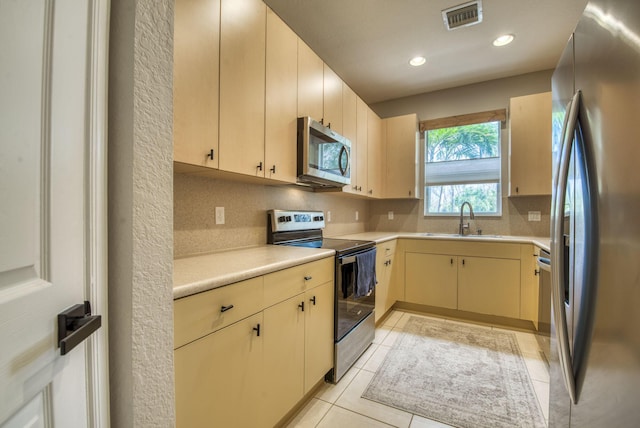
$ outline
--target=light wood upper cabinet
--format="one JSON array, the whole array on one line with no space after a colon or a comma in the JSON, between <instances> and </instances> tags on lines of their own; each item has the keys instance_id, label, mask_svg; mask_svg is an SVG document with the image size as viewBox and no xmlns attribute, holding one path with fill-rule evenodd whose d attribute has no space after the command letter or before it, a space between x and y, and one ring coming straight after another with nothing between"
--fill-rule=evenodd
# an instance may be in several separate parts
<instances>
[{"instance_id":1,"label":"light wood upper cabinet","mask_svg":"<svg viewBox=\"0 0 640 428\"><path fill-rule=\"evenodd\" d=\"M261 177L265 177L264 152L265 130L264 126L265 114L265 48L266 26L266 5L260 0L221 0L220 63L220 118L219 141L220 152L219 169Z\"/></svg>"},{"instance_id":2,"label":"light wood upper cabinet","mask_svg":"<svg viewBox=\"0 0 640 428\"><path fill-rule=\"evenodd\" d=\"M218 167L219 47L220 19L220 0L177 0L175 4L174 37L174 81L173 85L174 113L174 161L214 168Z\"/></svg>"},{"instance_id":3,"label":"light wood upper cabinet","mask_svg":"<svg viewBox=\"0 0 640 428\"><path fill-rule=\"evenodd\" d=\"M383 185L383 176L384 172L383 165L383 155L384 148L382 136L383 128L383 124L378 115L369 108L367 108L368 112L367 117L367 139L368 145L367 152L368 156L367 163L367 196L375 198L379 198L383 196L384 192Z\"/></svg>"},{"instance_id":4,"label":"light wood upper cabinet","mask_svg":"<svg viewBox=\"0 0 640 428\"><path fill-rule=\"evenodd\" d=\"M509 196L544 195L550 195L552 183L551 120L552 111L551 92L511 98L510 103L510 134L509 157Z\"/></svg>"},{"instance_id":5,"label":"light wood upper cabinet","mask_svg":"<svg viewBox=\"0 0 640 428\"><path fill-rule=\"evenodd\" d=\"M266 91L265 132L265 177L292 183L296 182L297 172L296 167L297 139L297 53L298 37L271 9L267 9L266 46Z\"/></svg>"},{"instance_id":6,"label":"light wood upper cabinet","mask_svg":"<svg viewBox=\"0 0 640 428\"><path fill-rule=\"evenodd\" d=\"M419 123L415 113L406 115L383 119L385 126L386 171L385 176L385 198L397 198L414 199L419 197L418 188L418 159L419 153L417 128Z\"/></svg>"},{"instance_id":7,"label":"light wood upper cabinet","mask_svg":"<svg viewBox=\"0 0 640 428\"><path fill-rule=\"evenodd\" d=\"M308 116L315 120L320 121L323 116L324 78L324 64L321 58L302 40L298 38L298 112L297 117Z\"/></svg>"},{"instance_id":8,"label":"light wood upper cabinet","mask_svg":"<svg viewBox=\"0 0 640 428\"><path fill-rule=\"evenodd\" d=\"M343 192L356 194L361 193L357 190L358 174L358 150L357 127L357 96L353 90L343 83L342 111L343 115L343 128L342 135L351 142L350 163L350 170L351 184L343 187Z\"/></svg>"},{"instance_id":9,"label":"light wood upper cabinet","mask_svg":"<svg viewBox=\"0 0 640 428\"><path fill-rule=\"evenodd\" d=\"M357 114L356 118L357 122L357 134L356 163L356 180L352 181L352 185L355 185L357 194L366 195L369 189L368 186L368 150L369 146L368 141L368 121L369 109L368 107L361 98L357 97Z\"/></svg>"},{"instance_id":10,"label":"light wood upper cabinet","mask_svg":"<svg viewBox=\"0 0 640 428\"><path fill-rule=\"evenodd\" d=\"M323 80L324 84L323 91L323 124L343 136L343 83L339 76L328 66L324 64Z\"/></svg>"}]
</instances>

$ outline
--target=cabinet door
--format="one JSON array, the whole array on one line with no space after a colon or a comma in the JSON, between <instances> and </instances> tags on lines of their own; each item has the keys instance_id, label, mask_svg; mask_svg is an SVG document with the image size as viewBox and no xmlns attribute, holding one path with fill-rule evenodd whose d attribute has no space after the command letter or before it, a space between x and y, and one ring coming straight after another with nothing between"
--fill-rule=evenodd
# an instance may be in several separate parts
<instances>
[{"instance_id":1,"label":"cabinet door","mask_svg":"<svg viewBox=\"0 0 640 428\"><path fill-rule=\"evenodd\" d=\"M173 86L174 130L174 161L214 168L218 167L219 45L220 15L220 0L177 0L175 4L174 37L174 81ZM207 156L213 152L213 156Z\"/></svg>"},{"instance_id":2,"label":"cabinet door","mask_svg":"<svg viewBox=\"0 0 640 428\"><path fill-rule=\"evenodd\" d=\"M175 350L174 356L177 428L246 426L251 427L265 426L262 416L261 401L261 392L264 386L263 379L263 341L253 329L263 325L262 312Z\"/></svg>"},{"instance_id":3,"label":"cabinet door","mask_svg":"<svg viewBox=\"0 0 640 428\"><path fill-rule=\"evenodd\" d=\"M378 244L376 255L376 278L378 282L375 288L375 317L374 319L376 323L381 319L386 312L385 308L389 293L389 287L387 271L388 263L388 258Z\"/></svg>"},{"instance_id":4,"label":"cabinet door","mask_svg":"<svg viewBox=\"0 0 640 428\"><path fill-rule=\"evenodd\" d=\"M265 412L264 421L266 426L273 426L303 397L304 383L304 353L305 313L300 305L304 303L306 311L307 302L303 301L306 296L302 293L264 310L264 332L263 336L264 344L265 384L266 388L262 400Z\"/></svg>"},{"instance_id":5,"label":"cabinet door","mask_svg":"<svg viewBox=\"0 0 640 428\"><path fill-rule=\"evenodd\" d=\"M458 310L515 318L520 318L520 260L515 260L459 256L458 289Z\"/></svg>"},{"instance_id":6,"label":"cabinet door","mask_svg":"<svg viewBox=\"0 0 640 428\"><path fill-rule=\"evenodd\" d=\"M409 199L417 199L418 169L418 159L419 153L418 148L417 117L416 113L407 115L389 118L383 120L386 124L385 142L386 146L385 197L398 199L402 198Z\"/></svg>"},{"instance_id":7,"label":"cabinet door","mask_svg":"<svg viewBox=\"0 0 640 428\"><path fill-rule=\"evenodd\" d=\"M305 324L305 362L304 391L305 395L333 367L334 343L334 282L331 281L305 292L305 309L306 313Z\"/></svg>"},{"instance_id":8,"label":"cabinet door","mask_svg":"<svg viewBox=\"0 0 640 428\"><path fill-rule=\"evenodd\" d=\"M261 177L265 176L264 158L265 80L266 5L260 0L222 0L221 7L220 59L220 135L219 139L220 151L219 168L223 170Z\"/></svg>"},{"instance_id":9,"label":"cabinet door","mask_svg":"<svg viewBox=\"0 0 640 428\"><path fill-rule=\"evenodd\" d=\"M382 155L383 146L382 143L382 122L375 112L368 108L367 124L368 142L367 181L368 186L367 195L375 198L379 198L383 195L382 182L383 166Z\"/></svg>"},{"instance_id":10,"label":"cabinet door","mask_svg":"<svg viewBox=\"0 0 640 428\"><path fill-rule=\"evenodd\" d=\"M521 244L521 285L520 308L521 309L520 318L526 320L531 320L537 330L538 328L539 298L539 268L537 262L540 250L537 246L526 244Z\"/></svg>"},{"instance_id":11,"label":"cabinet door","mask_svg":"<svg viewBox=\"0 0 640 428\"><path fill-rule=\"evenodd\" d=\"M266 53L266 91L265 132L265 176L269 178L292 183L296 183L297 123L297 50L298 36L269 8L267 14Z\"/></svg>"},{"instance_id":12,"label":"cabinet door","mask_svg":"<svg viewBox=\"0 0 640 428\"><path fill-rule=\"evenodd\" d=\"M356 118L357 122L357 135L356 168L357 166L356 177L357 180L356 185L357 187L356 192L359 194L367 194L368 190L368 146L368 120L369 108L363 100L357 97L357 114Z\"/></svg>"},{"instance_id":13,"label":"cabinet door","mask_svg":"<svg viewBox=\"0 0 640 428\"><path fill-rule=\"evenodd\" d=\"M323 96L324 76L323 71L324 63L311 49L305 42L298 38L298 117L308 116L315 120L320 121L323 117Z\"/></svg>"},{"instance_id":14,"label":"cabinet door","mask_svg":"<svg viewBox=\"0 0 640 428\"><path fill-rule=\"evenodd\" d=\"M551 143L551 119L552 115L551 98L551 92L511 98L510 103L510 137L509 196L544 195L551 195L551 164L552 160Z\"/></svg>"},{"instance_id":15,"label":"cabinet door","mask_svg":"<svg viewBox=\"0 0 640 428\"><path fill-rule=\"evenodd\" d=\"M458 308L458 288L457 283L458 279L457 256L433 254L413 253L405 253L405 260L405 298L408 302L453 309Z\"/></svg>"},{"instance_id":16,"label":"cabinet door","mask_svg":"<svg viewBox=\"0 0 640 428\"><path fill-rule=\"evenodd\" d=\"M343 110L342 99L343 95L342 90L343 83L339 76L329 67L324 63L323 83L324 81L323 96L323 116L324 124L333 130L340 134L343 134Z\"/></svg>"},{"instance_id":17,"label":"cabinet door","mask_svg":"<svg viewBox=\"0 0 640 428\"><path fill-rule=\"evenodd\" d=\"M343 95L342 99L343 111L343 127L342 135L351 142L350 163L351 184L343 187L343 192L358 194L357 186L358 180L358 151L357 128L358 124L357 119L357 96L353 90L343 83Z\"/></svg>"}]
</instances>

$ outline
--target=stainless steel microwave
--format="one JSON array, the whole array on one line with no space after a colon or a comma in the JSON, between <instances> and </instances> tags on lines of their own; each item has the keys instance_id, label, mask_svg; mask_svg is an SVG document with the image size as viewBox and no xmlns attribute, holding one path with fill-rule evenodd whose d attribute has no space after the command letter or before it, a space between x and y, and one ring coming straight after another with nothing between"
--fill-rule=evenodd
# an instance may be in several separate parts
<instances>
[{"instance_id":1,"label":"stainless steel microwave","mask_svg":"<svg viewBox=\"0 0 640 428\"><path fill-rule=\"evenodd\" d=\"M346 138L320 123L308 117L299 117L297 125L297 168L298 182L302 184L319 187L340 187L350 184L350 163L351 142Z\"/></svg>"}]
</instances>

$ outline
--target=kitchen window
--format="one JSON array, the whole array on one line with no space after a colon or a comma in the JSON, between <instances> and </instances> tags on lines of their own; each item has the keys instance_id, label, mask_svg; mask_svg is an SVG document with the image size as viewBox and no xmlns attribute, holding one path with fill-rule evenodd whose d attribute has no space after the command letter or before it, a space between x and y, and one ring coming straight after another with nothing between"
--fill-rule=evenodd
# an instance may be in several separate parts
<instances>
[{"instance_id":1,"label":"kitchen window","mask_svg":"<svg viewBox=\"0 0 640 428\"><path fill-rule=\"evenodd\" d=\"M426 149L425 154L425 216L459 215L461 203L466 201L470 202L476 215L501 215L501 144L500 139L501 123L499 120L463 125L430 129L425 132Z\"/></svg>"}]
</instances>

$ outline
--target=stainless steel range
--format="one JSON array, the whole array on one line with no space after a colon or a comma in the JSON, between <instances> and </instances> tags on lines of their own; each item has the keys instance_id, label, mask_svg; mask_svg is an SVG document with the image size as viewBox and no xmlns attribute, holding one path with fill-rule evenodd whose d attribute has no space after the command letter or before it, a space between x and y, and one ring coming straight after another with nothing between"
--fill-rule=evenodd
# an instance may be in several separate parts
<instances>
[{"instance_id":1,"label":"stainless steel range","mask_svg":"<svg viewBox=\"0 0 640 428\"><path fill-rule=\"evenodd\" d=\"M334 336L335 343L334 358L334 367L326 376L326 380L336 383L368 347L373 342L375 326L374 319L375 293L375 242L369 241L326 238L322 237L322 230L325 226L324 212L320 211L300 211L268 210L267 240L269 244L332 249L336 250L335 265L335 291Z\"/></svg>"}]
</instances>

